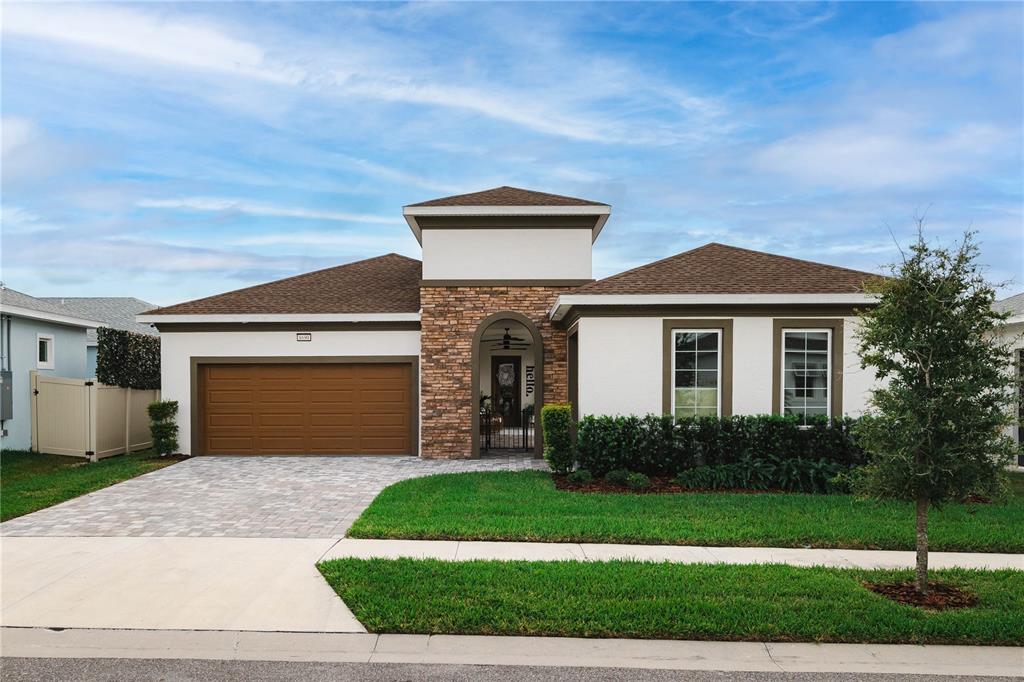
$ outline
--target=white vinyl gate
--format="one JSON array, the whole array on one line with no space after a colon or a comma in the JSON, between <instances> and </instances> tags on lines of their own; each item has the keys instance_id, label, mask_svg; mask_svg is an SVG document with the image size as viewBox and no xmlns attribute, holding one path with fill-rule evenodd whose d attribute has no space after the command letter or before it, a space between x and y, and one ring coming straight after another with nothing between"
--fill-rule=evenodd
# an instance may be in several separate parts
<instances>
[{"instance_id":1,"label":"white vinyl gate","mask_svg":"<svg viewBox=\"0 0 1024 682\"><path fill-rule=\"evenodd\" d=\"M31 376L32 402L32 450L44 453L85 457L96 460L115 455L147 448L151 445L147 407L149 403L159 399L159 390L137 390L104 385L94 381L56 377L32 371Z\"/></svg>"}]
</instances>

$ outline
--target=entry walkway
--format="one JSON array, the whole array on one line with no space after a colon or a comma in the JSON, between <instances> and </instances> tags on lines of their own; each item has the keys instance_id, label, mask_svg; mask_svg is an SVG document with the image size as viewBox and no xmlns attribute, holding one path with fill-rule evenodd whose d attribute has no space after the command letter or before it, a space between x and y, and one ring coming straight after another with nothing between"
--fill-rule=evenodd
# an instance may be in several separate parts
<instances>
[{"instance_id":1,"label":"entry walkway","mask_svg":"<svg viewBox=\"0 0 1024 682\"><path fill-rule=\"evenodd\" d=\"M324 559L348 557L365 558L429 558L453 561L484 560L523 560L544 561L567 560L590 561L635 560L691 564L698 563L754 564L778 563L799 566L822 566L844 568L912 568L915 564L915 553L911 551L893 551L777 548L558 543L395 540L369 540L346 538L338 542L324 555ZM929 563L932 568L1024 569L1024 554L966 553L930 552Z\"/></svg>"}]
</instances>

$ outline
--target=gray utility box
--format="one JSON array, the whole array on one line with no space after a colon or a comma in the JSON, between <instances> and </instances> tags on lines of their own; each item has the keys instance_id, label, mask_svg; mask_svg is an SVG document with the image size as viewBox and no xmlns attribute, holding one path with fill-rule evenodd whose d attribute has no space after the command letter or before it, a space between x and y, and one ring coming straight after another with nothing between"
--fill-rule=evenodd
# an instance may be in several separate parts
<instances>
[{"instance_id":1,"label":"gray utility box","mask_svg":"<svg viewBox=\"0 0 1024 682\"><path fill-rule=\"evenodd\" d=\"M9 370L0 371L0 421L13 419L13 402L12 379L12 372Z\"/></svg>"}]
</instances>

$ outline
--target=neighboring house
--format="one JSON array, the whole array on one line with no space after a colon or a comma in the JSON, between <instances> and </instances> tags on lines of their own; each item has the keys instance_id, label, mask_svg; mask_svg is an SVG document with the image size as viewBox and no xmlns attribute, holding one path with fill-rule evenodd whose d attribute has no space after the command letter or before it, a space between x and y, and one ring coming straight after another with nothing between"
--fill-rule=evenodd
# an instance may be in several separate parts
<instances>
[{"instance_id":1,"label":"neighboring house","mask_svg":"<svg viewBox=\"0 0 1024 682\"><path fill-rule=\"evenodd\" d=\"M4 382L4 405L0 446L4 449L30 449L32 440L30 371L67 378L82 379L91 377L87 364L87 330L104 324L99 321L72 314L66 309L47 300L37 298L5 287L0 289L0 351Z\"/></svg>"},{"instance_id":2,"label":"neighboring house","mask_svg":"<svg viewBox=\"0 0 1024 682\"><path fill-rule=\"evenodd\" d=\"M58 305L75 315L104 322L106 326L153 336L159 336L153 325L136 322L136 315L157 308L153 304L131 297L50 297L42 299ZM88 376L95 376L98 346L97 329L89 329L87 336L87 368Z\"/></svg>"},{"instance_id":3,"label":"neighboring house","mask_svg":"<svg viewBox=\"0 0 1024 682\"><path fill-rule=\"evenodd\" d=\"M390 254L151 311L137 319L157 325L162 338L162 396L178 401L181 450L195 454L417 454L431 459L476 457L489 444L482 431L532 432L541 404L571 401L578 415L668 413L687 415L783 413L799 415L855 415L863 411L873 375L860 369L855 351L856 309L874 303L860 288L869 273L712 243L627 272L593 281L591 249L610 216L610 206L597 202L506 187L405 206L403 214L422 248L422 261ZM539 436L531 444L540 455Z\"/></svg>"},{"instance_id":4,"label":"neighboring house","mask_svg":"<svg viewBox=\"0 0 1024 682\"><path fill-rule=\"evenodd\" d=\"M1004 340L1009 342L1014 354L1012 371L1020 378L1024 378L1024 292L996 302L994 307L1001 312L1007 312L1011 316L1007 319L1003 334ZM1017 412L1018 424L1010 430L1018 444L1024 444L1024 385L1022 385L1017 405ZM1018 463L1024 467L1024 450L1018 457Z\"/></svg>"}]
</instances>

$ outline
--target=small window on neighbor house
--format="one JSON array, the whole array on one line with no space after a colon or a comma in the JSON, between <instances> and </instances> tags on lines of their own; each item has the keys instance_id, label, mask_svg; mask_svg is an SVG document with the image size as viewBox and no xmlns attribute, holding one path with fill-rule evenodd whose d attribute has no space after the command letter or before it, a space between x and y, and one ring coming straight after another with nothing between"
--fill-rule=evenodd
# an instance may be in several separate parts
<instances>
[{"instance_id":1,"label":"small window on neighbor house","mask_svg":"<svg viewBox=\"0 0 1024 682\"><path fill-rule=\"evenodd\" d=\"M798 415L804 423L807 417L817 415L829 416L831 411L831 330L808 330L783 330L782 397L783 413L787 415Z\"/></svg>"},{"instance_id":2,"label":"small window on neighbor house","mask_svg":"<svg viewBox=\"0 0 1024 682\"><path fill-rule=\"evenodd\" d=\"M37 369L54 369L55 365L54 360L54 337L51 335L37 334Z\"/></svg>"},{"instance_id":3,"label":"small window on neighbor house","mask_svg":"<svg viewBox=\"0 0 1024 682\"><path fill-rule=\"evenodd\" d=\"M721 335L720 330L673 330L673 374L672 413L677 419L703 416L716 416L720 415Z\"/></svg>"}]
</instances>

